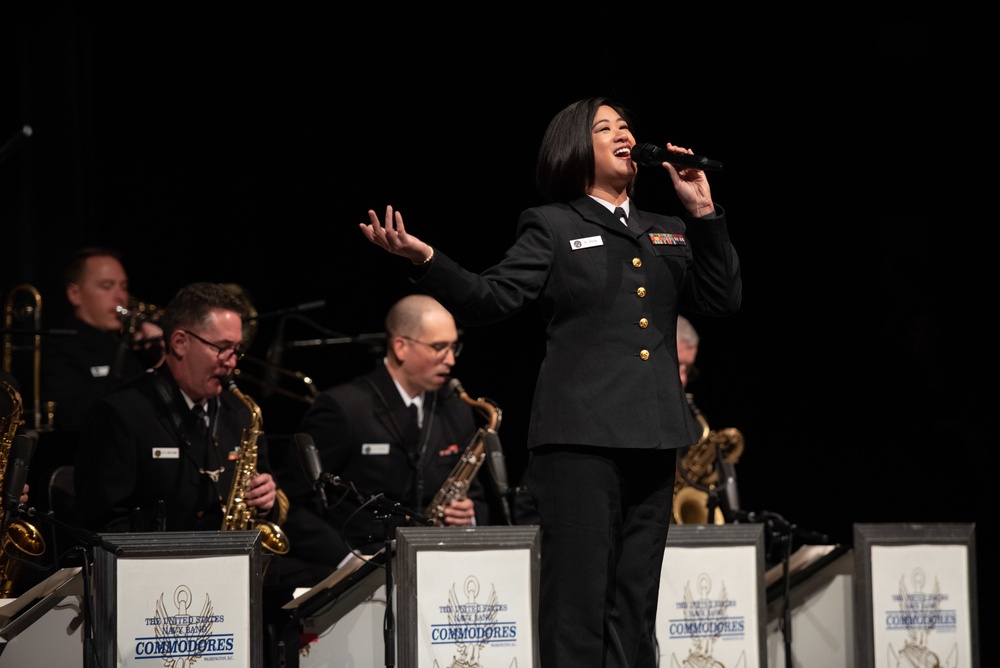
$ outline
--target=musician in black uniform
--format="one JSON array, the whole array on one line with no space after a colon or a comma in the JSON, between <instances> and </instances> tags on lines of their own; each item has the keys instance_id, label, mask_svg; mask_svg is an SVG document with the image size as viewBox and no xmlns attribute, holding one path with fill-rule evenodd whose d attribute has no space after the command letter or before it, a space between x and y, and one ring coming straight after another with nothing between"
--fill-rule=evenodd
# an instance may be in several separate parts
<instances>
[{"instance_id":1,"label":"musician in black uniform","mask_svg":"<svg viewBox=\"0 0 1000 668\"><path fill-rule=\"evenodd\" d=\"M130 300L128 278L119 252L111 248L87 247L76 252L65 269L66 296L73 309L72 315L65 323L65 329L76 331L75 335L47 335L43 340L41 379L42 400L55 402L54 429L76 433L81 429L87 412L95 401L162 362L163 356L162 328L148 319L136 319L133 333L123 327L128 315L120 313L119 308L128 308Z\"/></svg>"},{"instance_id":2,"label":"musician in black uniform","mask_svg":"<svg viewBox=\"0 0 1000 668\"><path fill-rule=\"evenodd\" d=\"M631 196L639 169L631 151L636 145L627 110L609 98L589 98L567 105L549 122L538 155L535 178L545 204L525 209L520 215L516 239L497 264L477 274L464 269L452 258L407 231L401 214L388 205L384 218L373 210L360 230L370 242L413 263L411 279L418 289L437 298L465 327L492 324L537 301L544 321L546 350L535 385L528 435L529 458L527 481L540 518L541 562L539 605L539 645L542 668L652 668L657 662L654 633L660 575L668 527L677 449L693 442L689 407L678 374L675 319L679 311L723 317L738 312L742 291L740 267L722 208L715 203L703 169L675 166L666 160L648 168L648 179L669 179L685 213L679 217L644 211ZM473 212L476 226L487 224L488 206ZM667 156L694 152L668 143Z\"/></svg>"},{"instance_id":3,"label":"musician in black uniform","mask_svg":"<svg viewBox=\"0 0 1000 668\"><path fill-rule=\"evenodd\" d=\"M425 295L409 295L392 306L386 317L387 354L372 371L321 392L304 416L298 431L311 436L318 450L324 472L341 477L342 484L325 487L328 504L325 508L295 457L286 457L276 474L282 488L288 491L292 509L284 526L292 545L290 556L322 566L318 570L284 574L287 580L298 580L301 586L312 586L321 574L336 567L353 549L368 553L383 546L386 524L377 517L396 504L421 515L440 490L472 440L477 428L472 407L445 386L462 346L453 317L437 301ZM483 467L471 481L468 498L452 502L444 508L443 523L450 526L486 525L489 521L485 488L480 479L484 472ZM390 515L389 531L407 520L404 515Z\"/></svg>"},{"instance_id":4,"label":"musician in black uniform","mask_svg":"<svg viewBox=\"0 0 1000 668\"><path fill-rule=\"evenodd\" d=\"M87 527L99 531L214 530L222 529L223 507L229 497L244 431L251 423L251 409L229 389L230 379L243 353L241 312L246 304L220 284L194 283L181 289L166 308L161 320L167 344L166 363L95 403L81 434L74 473L78 519ZM265 437L258 439L257 476L248 483L245 499L261 518L279 523L288 507L270 472Z\"/></svg>"},{"instance_id":5,"label":"musician in black uniform","mask_svg":"<svg viewBox=\"0 0 1000 668\"><path fill-rule=\"evenodd\" d=\"M291 590L275 581L281 552L289 547L281 526L288 508L287 498L277 487L271 471L266 440L258 416L230 384L236 365L244 354L242 317L247 303L220 284L199 282L184 286L168 304L161 319L166 343L165 363L93 404L81 434L75 468L76 512L84 526L97 531L222 531L235 484L238 494L257 515L253 527L238 522L226 529L262 528L262 544L267 562L262 590L265 652L271 666L276 664L275 628L281 615L280 606L291 599ZM256 444L256 475L247 481L234 474L250 468L241 459Z\"/></svg>"}]
</instances>

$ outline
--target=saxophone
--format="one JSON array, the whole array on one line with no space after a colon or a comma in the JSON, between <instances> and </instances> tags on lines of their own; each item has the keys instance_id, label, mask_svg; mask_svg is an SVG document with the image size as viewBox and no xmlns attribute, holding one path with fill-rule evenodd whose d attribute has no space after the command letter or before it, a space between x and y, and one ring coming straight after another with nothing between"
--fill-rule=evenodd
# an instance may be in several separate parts
<instances>
[{"instance_id":1,"label":"saxophone","mask_svg":"<svg viewBox=\"0 0 1000 668\"><path fill-rule=\"evenodd\" d=\"M44 539L36 527L20 519L16 519L10 522L7 530L0 540L0 598L8 598L13 586L17 571L20 561L7 550L12 547L25 555L35 557L44 553L46 547ZM20 393L12 386L4 380L3 389L11 402L12 410L0 420L0 500L4 497L3 487L10 450L18 428L23 422L22 416L23 404ZM5 510L0 503L0 525L3 524Z\"/></svg>"},{"instance_id":2,"label":"saxophone","mask_svg":"<svg viewBox=\"0 0 1000 668\"><path fill-rule=\"evenodd\" d=\"M459 380L454 377L449 383L449 388L464 401L479 411L488 420L487 425L477 430L465 452L429 505L424 513L433 526L443 526L444 508L452 500L460 500L465 498L472 480L487 457L486 444L487 439L496 439L502 416L502 411L496 403L487 398L471 399Z\"/></svg>"},{"instance_id":3,"label":"saxophone","mask_svg":"<svg viewBox=\"0 0 1000 668\"><path fill-rule=\"evenodd\" d=\"M277 554L286 554L290 548L290 543L281 528L275 523L256 517L256 508L246 504L246 494L250 481L257 476L258 440L261 434L262 418L260 408L253 400L238 389L235 382L230 380L230 391L245 404L251 412L251 422L243 431L238 459L227 503L224 509L224 516L222 530L243 530L258 529L262 535L264 548Z\"/></svg>"},{"instance_id":4,"label":"saxophone","mask_svg":"<svg viewBox=\"0 0 1000 668\"><path fill-rule=\"evenodd\" d=\"M718 432L713 431L693 400L693 395L688 393L686 397L692 414L702 426L702 434L698 442L691 446L678 465L675 479L671 521L678 524L708 524L708 492L703 490L713 490L718 480L718 471L715 466L718 448L729 462L737 463L744 447L744 437L738 429L728 428ZM713 520L714 524L720 525L726 523L722 511L716 506Z\"/></svg>"}]
</instances>

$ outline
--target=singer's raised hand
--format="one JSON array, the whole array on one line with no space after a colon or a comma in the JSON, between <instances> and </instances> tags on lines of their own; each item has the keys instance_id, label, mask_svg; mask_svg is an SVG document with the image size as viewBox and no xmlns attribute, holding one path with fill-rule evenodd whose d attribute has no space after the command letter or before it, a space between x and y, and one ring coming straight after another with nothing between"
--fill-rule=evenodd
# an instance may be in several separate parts
<instances>
[{"instance_id":1,"label":"singer's raised hand","mask_svg":"<svg viewBox=\"0 0 1000 668\"><path fill-rule=\"evenodd\" d=\"M669 172L676 192L683 205L692 216L700 217L713 213L714 209L709 182L704 171L693 167L687 167L679 169L667 162L662 164ZM665 147L670 151L690 154L694 154L692 149L676 146L668 142Z\"/></svg>"},{"instance_id":2,"label":"singer's raised hand","mask_svg":"<svg viewBox=\"0 0 1000 668\"><path fill-rule=\"evenodd\" d=\"M362 232L368 240L391 253L408 258L415 264L424 264L432 255L432 248L418 238L406 232L401 212L393 211L392 205L387 205L383 224L373 209L368 211L370 224L363 223L359 225Z\"/></svg>"}]
</instances>

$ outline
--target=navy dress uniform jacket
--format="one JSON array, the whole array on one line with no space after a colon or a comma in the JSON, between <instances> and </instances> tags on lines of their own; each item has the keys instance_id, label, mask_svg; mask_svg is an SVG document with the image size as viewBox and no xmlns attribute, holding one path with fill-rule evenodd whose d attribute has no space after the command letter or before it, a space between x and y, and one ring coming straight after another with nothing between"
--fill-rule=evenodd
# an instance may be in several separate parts
<instances>
[{"instance_id":1,"label":"navy dress uniform jacket","mask_svg":"<svg viewBox=\"0 0 1000 668\"><path fill-rule=\"evenodd\" d=\"M564 444L622 448L669 449L694 443L687 400L679 379L676 356L676 315L679 309L691 313L722 316L738 311L743 293L738 256L730 241L724 212L717 205L715 218L674 217L640 211L633 201L627 227L589 195L568 203L557 203L527 209L520 215L516 240L499 263L477 275L462 268L438 249L426 272L411 279L420 288L435 297L465 326L485 325L506 318L533 300L539 300L546 333L546 350L535 388L527 442L529 448L544 444Z\"/></svg>"},{"instance_id":2,"label":"navy dress uniform jacket","mask_svg":"<svg viewBox=\"0 0 1000 668\"><path fill-rule=\"evenodd\" d=\"M327 485L328 508L319 508L315 491L307 481L296 457L287 457L277 471L278 481L291 500L291 509L284 528L292 545L290 555L302 560L337 565L350 549L373 550L383 546L385 525L375 518L378 503L361 510L362 503L381 493L389 506L396 504L421 515L459 463L477 430L472 408L446 387L425 395L423 428L419 433L407 428L410 414L382 361L372 371L321 392L304 416L298 431L311 435L317 447L324 473L341 477L341 486ZM485 473L482 467L470 484L468 495L475 503L476 519L479 526L490 523L485 489L479 478ZM405 525L405 517L395 517L391 526ZM351 485L360 493L349 492L344 486Z\"/></svg>"},{"instance_id":3,"label":"navy dress uniform jacket","mask_svg":"<svg viewBox=\"0 0 1000 668\"><path fill-rule=\"evenodd\" d=\"M205 437L198 428L197 418L188 407L168 369L160 367L96 402L81 433L75 468L76 513L79 520L88 528L102 531L157 530L159 522L158 501L162 500L166 531L220 530L223 522L222 507L228 500L245 428L250 425L251 415L247 406L230 391L225 390L219 395L214 420L214 436ZM266 436L257 438L257 471L270 473ZM277 500L270 512L260 519L279 520L282 510ZM226 467L215 484L205 472L221 467ZM134 508L140 509L142 526L132 527ZM159 386L169 391L170 406L163 400ZM181 421L180 431L175 427L173 407Z\"/></svg>"},{"instance_id":4,"label":"navy dress uniform jacket","mask_svg":"<svg viewBox=\"0 0 1000 668\"><path fill-rule=\"evenodd\" d=\"M122 344L118 333L101 331L74 317L67 324L67 328L77 331L75 336L50 336L43 340L42 362L40 383L43 394L42 401L55 401L55 428L61 431L80 431L93 403L143 374L145 370L143 361L131 349L119 350Z\"/></svg>"}]
</instances>

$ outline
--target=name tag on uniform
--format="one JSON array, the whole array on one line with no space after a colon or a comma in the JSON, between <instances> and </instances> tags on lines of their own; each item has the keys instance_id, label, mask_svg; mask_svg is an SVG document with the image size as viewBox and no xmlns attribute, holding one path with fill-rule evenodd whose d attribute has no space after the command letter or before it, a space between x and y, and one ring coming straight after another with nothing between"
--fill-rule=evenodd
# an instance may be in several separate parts
<instances>
[{"instance_id":1,"label":"name tag on uniform","mask_svg":"<svg viewBox=\"0 0 1000 668\"><path fill-rule=\"evenodd\" d=\"M578 250L603 245L603 241L600 235L595 236L570 240L571 250Z\"/></svg>"},{"instance_id":2,"label":"name tag on uniform","mask_svg":"<svg viewBox=\"0 0 1000 668\"><path fill-rule=\"evenodd\" d=\"M176 447L170 447L168 448L154 448L152 451L152 459L179 459L180 449Z\"/></svg>"},{"instance_id":3,"label":"name tag on uniform","mask_svg":"<svg viewBox=\"0 0 1000 668\"><path fill-rule=\"evenodd\" d=\"M362 455L387 455L390 451L390 444L386 443L366 443L362 445L361 451Z\"/></svg>"},{"instance_id":4,"label":"name tag on uniform","mask_svg":"<svg viewBox=\"0 0 1000 668\"><path fill-rule=\"evenodd\" d=\"M663 233L649 233L649 237L654 245L686 246L686 240L684 236L679 234Z\"/></svg>"},{"instance_id":5,"label":"name tag on uniform","mask_svg":"<svg viewBox=\"0 0 1000 668\"><path fill-rule=\"evenodd\" d=\"M110 366L106 365L99 366L94 366L90 368L91 373L93 377L105 377L109 375L110 371Z\"/></svg>"}]
</instances>

